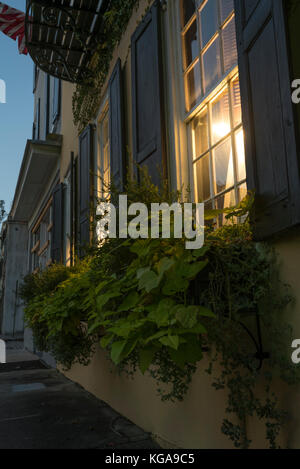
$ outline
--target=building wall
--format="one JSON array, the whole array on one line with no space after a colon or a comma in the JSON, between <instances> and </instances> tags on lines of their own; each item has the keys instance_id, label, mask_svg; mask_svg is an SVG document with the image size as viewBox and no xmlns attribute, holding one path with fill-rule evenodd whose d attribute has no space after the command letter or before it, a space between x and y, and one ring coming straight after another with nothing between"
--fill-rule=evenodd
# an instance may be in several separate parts
<instances>
[{"instance_id":1,"label":"building wall","mask_svg":"<svg viewBox=\"0 0 300 469\"><path fill-rule=\"evenodd\" d=\"M53 90L51 86L52 78L50 78L50 105L48 110L49 114L49 131L62 134L62 147L60 160L55 170L49 176L48 183L45 187L43 195L41 196L39 205L35 207L31 218L28 224L28 229L29 235L41 212L51 196L54 188L59 182L63 183L69 169L71 151L77 156L78 150L78 133L73 123L72 108L72 97L74 89L74 85L66 82L61 82L61 96L60 117L57 123L54 127L51 123ZM35 103L41 98L41 122L45 121L47 111L46 100L46 81L44 72L40 72L40 77L37 86L35 97ZM25 329L24 336L24 340L25 348L36 353L50 366L55 367L56 365L55 361L51 355L36 350L34 344L32 333L31 329ZM41 138L46 139L46 133L44 133ZM27 263L29 268L29 261Z\"/></svg>"},{"instance_id":2,"label":"building wall","mask_svg":"<svg viewBox=\"0 0 300 469\"><path fill-rule=\"evenodd\" d=\"M78 130L75 126L73 121L72 104L72 100L73 94L75 90L75 85L67 82L62 82L62 100L61 123L61 133L63 136L63 142L61 158L60 173L60 178L61 182L63 182L68 173L71 160L71 153L73 152L75 158L78 154Z\"/></svg>"},{"instance_id":3,"label":"building wall","mask_svg":"<svg viewBox=\"0 0 300 469\"><path fill-rule=\"evenodd\" d=\"M157 394L154 381L138 372L132 380L118 374L102 350L98 349L89 367L74 366L70 372L65 372L66 376L81 385L90 392L106 402L123 415L153 434L162 446L168 447L197 448L231 448L231 443L220 431L222 421L225 415L226 394L221 391L215 391L211 385L211 379L205 372L206 362L201 363L184 402L174 404L161 402ZM182 120L182 107L177 103L184 100L177 97L180 85L175 83L179 65L175 54L165 55L165 74L170 85L166 94L168 141L169 153L173 159L168 171L174 188L189 183L190 173L189 162L186 153L187 144L186 127ZM295 303L289 310L288 315L295 328L295 338L300 338L300 318L299 314L300 302L299 274L300 256L300 233L294 232L277 239L273 244L278 253L281 265L282 280L291 285ZM142 0L133 15L118 48L114 54L107 80L102 90L102 98L106 95L110 76L119 57L123 68L126 117L126 145L132 150L131 70L130 39L149 4L148 0ZM78 156L78 131L73 124L72 105L73 85L62 83L62 115L61 133L63 137L63 145L60 169L60 181L63 182L69 170L71 152ZM282 436L282 445L297 448L300 443L299 388L291 389L278 384L275 389L279 394L282 405L290 411L290 422ZM264 430L257 421L248 421L249 435L257 448L264 448ZM170 49L171 33L175 26L172 13L163 15L164 29L163 50Z\"/></svg>"},{"instance_id":4,"label":"building wall","mask_svg":"<svg viewBox=\"0 0 300 469\"><path fill-rule=\"evenodd\" d=\"M124 376L120 376L102 350L98 350L89 367L74 366L71 372L66 373L67 377L83 386L87 390L106 402L120 413L153 435L161 446L169 448L230 448L231 446L227 439L220 431L221 423L224 417L225 401L223 393L215 391L211 386L211 379L204 371L207 364L203 362L194 378L186 399L181 403L163 403L157 394L155 382L147 376L143 376L138 372L132 380Z\"/></svg>"},{"instance_id":5,"label":"building wall","mask_svg":"<svg viewBox=\"0 0 300 469\"><path fill-rule=\"evenodd\" d=\"M289 20L288 24L289 30L289 34L290 48L292 67L292 73L293 79L300 79L300 65L299 48L298 43L299 45L299 32L298 27L299 29L300 13L300 4L295 2L293 4L293 11L291 15L289 15ZM298 128L300 131L300 105L295 106L295 110L297 114L298 122Z\"/></svg>"},{"instance_id":6,"label":"building wall","mask_svg":"<svg viewBox=\"0 0 300 469\"><path fill-rule=\"evenodd\" d=\"M1 331L3 335L12 336L23 333L24 326L23 315L23 309L21 301L17 294L18 288L23 278L27 273L28 237L28 232L27 225L23 223L14 222L7 220L7 232L5 260L4 294L3 301L3 314Z\"/></svg>"},{"instance_id":7,"label":"building wall","mask_svg":"<svg viewBox=\"0 0 300 469\"><path fill-rule=\"evenodd\" d=\"M5 251L6 241L7 225L4 221L1 226L0 239L0 332L1 330L1 326L3 318L3 303L4 297L5 275Z\"/></svg>"},{"instance_id":8,"label":"building wall","mask_svg":"<svg viewBox=\"0 0 300 469\"><path fill-rule=\"evenodd\" d=\"M183 403L163 403L157 394L155 382L149 377L143 376L138 371L132 380L119 374L109 360L103 350L98 349L89 367L83 367L79 365L74 366L70 372L65 373L67 377L81 385L90 392L106 402L123 415L147 431L153 434L161 446L168 448L226 449L232 447L231 442L221 432L221 426L227 404L225 392L215 390L212 386L212 381L205 371L208 364L206 359L201 362L195 375L188 393ZM300 231L284 236L272 244L278 255L281 271L281 280L291 286L291 291L295 301L286 313L287 319L293 326L295 339L300 338L300 290L299 279L300 251ZM300 386L290 387L275 381L273 388L279 398L279 405L289 413L289 422L282 433L279 440L282 447L299 448L300 442ZM253 447L261 449L266 448L265 429L258 420L251 420L246 423L250 438L253 442ZM287 343L287 352L291 354L292 350Z\"/></svg>"},{"instance_id":9,"label":"building wall","mask_svg":"<svg viewBox=\"0 0 300 469\"><path fill-rule=\"evenodd\" d=\"M291 286L291 292L293 299L293 303L285 313L286 320L293 326L293 339L300 339L300 262L300 228L295 230L282 236L277 240L272 243L277 253L282 281ZM289 413L289 423L287 435L287 443L288 447L296 449L300 448L300 410L299 406L300 398L300 385L293 387L283 387L283 406ZM292 344L287 344L287 353L291 354L293 349L288 346Z\"/></svg>"},{"instance_id":10,"label":"building wall","mask_svg":"<svg viewBox=\"0 0 300 469\"><path fill-rule=\"evenodd\" d=\"M205 372L208 362L201 363L184 402L175 404L162 402L156 392L156 385L152 379L137 372L133 381L118 374L102 350L98 349L89 367L74 366L70 372L65 373L67 377L78 383L90 392L106 402L123 415L153 434L162 446L168 447L197 448L232 448L230 441L220 431L222 421L225 415L226 401L226 394L221 391L215 391L211 385L211 379ZM166 50L170 50L171 32L175 27L172 8L170 12L163 15L164 35L162 46L165 57L165 72L166 80L170 85L165 96L167 109L167 128L169 153L172 157L169 166L169 172L173 187L180 187L183 183L187 185L190 177L190 170L187 155L187 145L186 126L182 121L183 110L179 104L178 91L180 87L175 78L178 74L178 64L176 54L167 54ZM123 70L126 117L126 145L132 150L131 68L130 39L150 3L146 0L142 0L133 15L122 39L114 54L107 80L102 91L102 98L106 95L109 78L116 62L120 57ZM300 337L300 320L297 314L300 304L300 293L297 271L300 259L300 235L294 234L289 237L285 236L275 243L282 265L282 280L291 284L296 296L296 303L290 313ZM75 129L71 126L72 115L63 114L62 133L67 136L66 149L62 160L61 179L64 177L69 163L69 150L75 147ZM300 446L300 422L294 409L290 406L292 421L282 437L282 445ZM248 422L250 437L257 448L265 448L264 430L258 422ZM287 402L292 403L299 390L288 390L278 384L277 389L283 405ZM64 86L64 99L69 100L71 88L66 91Z\"/></svg>"},{"instance_id":11,"label":"building wall","mask_svg":"<svg viewBox=\"0 0 300 469\"><path fill-rule=\"evenodd\" d=\"M131 64L130 51L131 37L149 5L149 0L141 0L138 9L134 11L127 28L118 48L115 50L108 75L101 91L102 100L107 94L109 79L116 63L118 58L120 58L124 72L124 96L126 101L124 106L127 112L125 120L126 126L126 145L132 150L131 101ZM75 86L67 82L62 82L62 114L61 133L63 136L63 143L60 176L62 182L65 178L69 168L71 156L71 152L74 152L75 159L78 155L78 129L74 124L73 120L72 103L73 94L75 90ZM95 116L95 125L97 122L97 116Z\"/></svg>"}]
</instances>

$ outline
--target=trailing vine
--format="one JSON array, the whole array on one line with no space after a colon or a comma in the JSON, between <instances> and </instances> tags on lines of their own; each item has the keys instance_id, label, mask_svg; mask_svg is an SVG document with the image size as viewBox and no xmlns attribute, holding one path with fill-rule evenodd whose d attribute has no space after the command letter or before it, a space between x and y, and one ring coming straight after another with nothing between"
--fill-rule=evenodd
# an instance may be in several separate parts
<instances>
[{"instance_id":1,"label":"trailing vine","mask_svg":"<svg viewBox=\"0 0 300 469\"><path fill-rule=\"evenodd\" d=\"M103 40L100 41L92 60L91 67L92 78L85 83L77 85L73 98L73 109L74 123L82 130L96 115L100 105L102 96L102 88L107 78L114 51L121 39L125 31L134 10L138 8L140 0L113 0L109 9L104 15L104 24L102 34Z\"/></svg>"},{"instance_id":2,"label":"trailing vine","mask_svg":"<svg viewBox=\"0 0 300 469\"><path fill-rule=\"evenodd\" d=\"M218 229L211 225L207 228L205 247L195 251L185 250L185 239L148 239L128 240L112 239L93 247L89 258L72 269L61 266L53 266L45 272L27 277L21 294L26 302L26 324L33 329L35 340L68 369L76 362L87 364L94 352L94 345L99 342L119 371L133 377L137 372L148 373L157 382L157 391L163 401L183 401L200 362L205 357L211 361L207 371L212 377L214 389L227 391L226 417L221 425L222 432L228 436L237 448L247 448L251 446L248 430L248 419L254 417L264 422L269 448L277 448L280 431L288 419L274 392L273 379L279 377L290 385L300 381L287 352L293 333L284 318L284 310L291 300L288 288L280 283L276 256L268 245L254 242L248 220L236 224L236 218L246 217L254 198L250 195L238 206L225 212L227 223ZM159 190L145 174L140 183L130 181L126 189L129 204L138 201L146 204L178 201L183 198L179 192L169 193L166 184ZM255 343L257 318L261 327L262 341L269 358L262 366ZM212 220L221 212L207 211L206 218ZM257 388L257 382L263 383L263 391Z\"/></svg>"},{"instance_id":3,"label":"trailing vine","mask_svg":"<svg viewBox=\"0 0 300 469\"><path fill-rule=\"evenodd\" d=\"M89 261L87 260L71 268L61 265L54 265L42 272L26 276L20 288L20 295L27 306L25 310L25 320L30 326L33 332L35 344L38 350L51 353L58 363L62 364L65 370L69 369L76 363L88 365L94 353L94 344L99 339L87 334L83 324L87 317L82 299L89 287L89 282L87 278L87 274L89 267Z\"/></svg>"}]
</instances>

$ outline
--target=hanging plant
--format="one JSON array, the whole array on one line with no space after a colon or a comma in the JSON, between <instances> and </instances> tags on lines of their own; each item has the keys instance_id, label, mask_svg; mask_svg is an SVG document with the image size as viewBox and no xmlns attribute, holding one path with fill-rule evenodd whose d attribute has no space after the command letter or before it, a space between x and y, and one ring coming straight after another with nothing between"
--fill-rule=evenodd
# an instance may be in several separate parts
<instances>
[{"instance_id":1,"label":"hanging plant","mask_svg":"<svg viewBox=\"0 0 300 469\"><path fill-rule=\"evenodd\" d=\"M115 48L119 43L125 31L134 10L138 8L139 4L139 0L114 0L111 4L110 9L104 14L104 25L102 33L103 40L100 41L91 63L90 70L92 77L85 83L77 85L73 98L73 109L74 123L82 130L96 116L101 102L103 86L108 76L110 66Z\"/></svg>"}]
</instances>

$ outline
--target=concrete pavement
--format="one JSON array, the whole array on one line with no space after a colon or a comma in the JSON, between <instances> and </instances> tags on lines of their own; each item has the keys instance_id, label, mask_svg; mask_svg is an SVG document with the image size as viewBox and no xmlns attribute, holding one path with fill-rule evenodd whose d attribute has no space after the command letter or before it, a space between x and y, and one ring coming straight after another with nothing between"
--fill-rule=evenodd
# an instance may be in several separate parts
<instances>
[{"instance_id":1,"label":"concrete pavement","mask_svg":"<svg viewBox=\"0 0 300 469\"><path fill-rule=\"evenodd\" d=\"M7 354L10 362L0 366L0 449L139 449L143 448L147 449L158 448L148 434L121 416L102 401L97 399L53 369L46 368L36 357L21 350L13 350Z\"/></svg>"}]
</instances>

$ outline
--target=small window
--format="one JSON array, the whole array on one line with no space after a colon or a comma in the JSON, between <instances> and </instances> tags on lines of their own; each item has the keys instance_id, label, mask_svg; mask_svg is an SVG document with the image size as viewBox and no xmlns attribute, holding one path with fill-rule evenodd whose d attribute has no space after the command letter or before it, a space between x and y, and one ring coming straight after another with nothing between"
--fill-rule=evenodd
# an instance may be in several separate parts
<instances>
[{"instance_id":1,"label":"small window","mask_svg":"<svg viewBox=\"0 0 300 469\"><path fill-rule=\"evenodd\" d=\"M31 236L31 268L32 272L36 272L39 270L43 270L51 264L51 234L53 226L52 219L52 200L50 200L41 214L35 226L32 231Z\"/></svg>"},{"instance_id":2,"label":"small window","mask_svg":"<svg viewBox=\"0 0 300 469\"><path fill-rule=\"evenodd\" d=\"M41 120L40 111L41 101L39 97L36 103L35 116L33 126L32 136L33 140L39 140L40 138L40 127L41 129L40 120Z\"/></svg>"},{"instance_id":3,"label":"small window","mask_svg":"<svg viewBox=\"0 0 300 469\"><path fill-rule=\"evenodd\" d=\"M233 0L220 0L190 1L182 0L180 13L182 32L183 66L185 86L186 104L186 111L189 112L200 102L202 97L206 96L226 74L236 66L237 62L237 53L234 8L234 4Z\"/></svg>"},{"instance_id":4,"label":"small window","mask_svg":"<svg viewBox=\"0 0 300 469\"><path fill-rule=\"evenodd\" d=\"M32 140L35 140L36 138L36 126L35 122L33 122L32 131Z\"/></svg>"},{"instance_id":5,"label":"small window","mask_svg":"<svg viewBox=\"0 0 300 469\"><path fill-rule=\"evenodd\" d=\"M96 187L98 198L106 197L109 187L111 178L110 157L110 146L109 123L109 109L108 102L106 102L102 113L98 121L98 130L97 135L98 141L97 164L97 170L96 174L97 180Z\"/></svg>"},{"instance_id":6,"label":"small window","mask_svg":"<svg viewBox=\"0 0 300 469\"><path fill-rule=\"evenodd\" d=\"M37 131L36 136L37 140L40 140L41 126L41 100L39 97L37 105L37 121L36 119L37 125Z\"/></svg>"}]
</instances>

